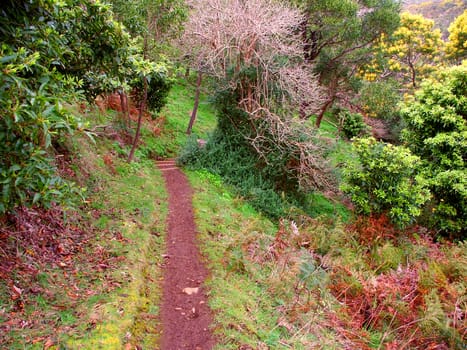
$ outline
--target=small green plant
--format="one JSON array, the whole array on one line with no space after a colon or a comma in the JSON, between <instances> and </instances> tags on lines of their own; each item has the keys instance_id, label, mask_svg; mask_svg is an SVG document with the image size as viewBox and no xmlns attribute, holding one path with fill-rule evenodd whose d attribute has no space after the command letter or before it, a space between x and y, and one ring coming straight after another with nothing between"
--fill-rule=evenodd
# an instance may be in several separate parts
<instances>
[{"instance_id":1,"label":"small green plant","mask_svg":"<svg viewBox=\"0 0 467 350\"><path fill-rule=\"evenodd\" d=\"M359 113L352 113L348 110L344 110L339 113L340 122L342 126L342 130L345 136L349 139L351 139L357 136L362 136L368 132L368 127L363 120L363 116Z\"/></svg>"},{"instance_id":2,"label":"small green plant","mask_svg":"<svg viewBox=\"0 0 467 350\"><path fill-rule=\"evenodd\" d=\"M138 105L140 104L143 99L144 84L141 76L145 76L147 80L147 105L149 110L156 113L160 112L167 102L168 95L173 82L168 76L168 67L162 63L156 64L156 63L134 57L131 71L138 76L128 82L133 90L131 96L133 101Z\"/></svg>"},{"instance_id":3,"label":"small green plant","mask_svg":"<svg viewBox=\"0 0 467 350\"><path fill-rule=\"evenodd\" d=\"M353 145L357 158L353 164L349 164L344 170L344 182L341 187L344 192L348 194L355 205L357 212L366 215L387 213L393 222L402 227L412 223L420 214L422 205L428 200L430 195L425 181L420 175L420 159L404 147L378 142L373 138L356 139Z\"/></svg>"},{"instance_id":4,"label":"small green plant","mask_svg":"<svg viewBox=\"0 0 467 350\"><path fill-rule=\"evenodd\" d=\"M401 98L398 89L399 87L397 82L393 80L387 81L375 81L371 82L365 81L360 92L360 96L359 101L366 114L370 117L388 120L392 119L398 112L398 104Z\"/></svg>"}]
</instances>

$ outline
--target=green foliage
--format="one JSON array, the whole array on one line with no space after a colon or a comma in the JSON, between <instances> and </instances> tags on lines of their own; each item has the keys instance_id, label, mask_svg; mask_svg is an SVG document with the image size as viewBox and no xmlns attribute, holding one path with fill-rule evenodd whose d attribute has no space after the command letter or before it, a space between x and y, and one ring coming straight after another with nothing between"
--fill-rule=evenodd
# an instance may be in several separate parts
<instances>
[{"instance_id":1,"label":"green foliage","mask_svg":"<svg viewBox=\"0 0 467 350\"><path fill-rule=\"evenodd\" d=\"M73 82L54 71L50 71L38 63L39 53L28 54L26 49L21 48L16 52L4 44L0 49L0 113L2 117L0 121L0 180L1 188L0 213L7 211L20 204L34 204L47 206L53 201L60 201L67 194L78 193L72 184L63 180L56 174L56 170L46 150L52 146L53 140L63 133L68 133L80 126L79 121L62 107L61 100L74 97L66 94L62 89L72 86Z\"/></svg>"},{"instance_id":2,"label":"green foliage","mask_svg":"<svg viewBox=\"0 0 467 350\"><path fill-rule=\"evenodd\" d=\"M405 262L404 260L405 256L403 250L399 247L394 246L393 242L387 241L381 246L374 246L371 256L373 263L376 267L375 270L378 272L385 272L392 269L393 270L397 269L397 267L402 266Z\"/></svg>"},{"instance_id":3,"label":"green foliage","mask_svg":"<svg viewBox=\"0 0 467 350\"><path fill-rule=\"evenodd\" d=\"M453 21L449 27L449 41L447 45L446 50L448 57L456 59L462 59L467 57L467 44L466 46L467 38L467 10L463 10L465 11L460 15Z\"/></svg>"},{"instance_id":4,"label":"green foliage","mask_svg":"<svg viewBox=\"0 0 467 350\"><path fill-rule=\"evenodd\" d=\"M342 125L342 130L345 135L349 140L357 136L362 136L368 133L368 127L363 120L363 116L359 113L352 113L347 110L343 110L339 114L340 121Z\"/></svg>"},{"instance_id":5,"label":"green foliage","mask_svg":"<svg viewBox=\"0 0 467 350\"><path fill-rule=\"evenodd\" d=\"M399 26L399 16L400 2L392 0L370 1L342 0L290 0L291 2L301 4L305 11L306 18L301 26L305 60L315 63L315 68L320 77L320 82L327 90L327 98L331 103L338 98L340 92L357 92L356 83L358 79L355 74L358 68L368 63L376 50L372 43L376 42L382 34L389 35Z\"/></svg>"},{"instance_id":6,"label":"green foliage","mask_svg":"<svg viewBox=\"0 0 467 350\"><path fill-rule=\"evenodd\" d=\"M40 52L39 62L45 67L51 70L55 68L58 72L81 79L82 87L86 95L95 96L100 92L92 91L99 87L91 78L93 73L99 75L105 74L109 77L118 75L129 54L128 50L129 38L119 23L114 21L110 7L98 1L87 1L68 0L64 1L50 0L43 1L35 0L30 2L22 1L6 1L12 3L5 7L0 17L2 42L12 47L25 47L29 52Z\"/></svg>"},{"instance_id":7,"label":"green foliage","mask_svg":"<svg viewBox=\"0 0 467 350\"><path fill-rule=\"evenodd\" d=\"M202 148L198 146L196 139L192 137L178 159L180 164L189 165L195 168L204 168L222 177L226 183L233 185L237 188L239 194L249 200L253 207L261 211L265 214L275 219L285 215L285 206L283 200L274 188L274 184L263 174L257 169L257 160L253 151L249 149L240 135L228 137L217 130L211 136L206 145Z\"/></svg>"},{"instance_id":8,"label":"green foliage","mask_svg":"<svg viewBox=\"0 0 467 350\"><path fill-rule=\"evenodd\" d=\"M467 180L465 175L466 169L465 165L467 150L467 66L460 66L443 71L436 77L437 81L429 80L423 83L421 89L416 93L415 100L408 103L402 111L406 124L406 128L403 132L403 139L411 150L423 160L426 176L429 181L430 189L433 194L433 198L430 204L431 211L429 220L437 229L446 234L462 234L467 226Z\"/></svg>"},{"instance_id":9,"label":"green foliage","mask_svg":"<svg viewBox=\"0 0 467 350\"><path fill-rule=\"evenodd\" d=\"M394 119L398 112L398 103L402 100L398 91L399 86L395 80L388 80L386 81L365 81L360 91L359 102L368 116L388 120Z\"/></svg>"},{"instance_id":10,"label":"green foliage","mask_svg":"<svg viewBox=\"0 0 467 350\"><path fill-rule=\"evenodd\" d=\"M220 91L215 98L218 109L218 123L217 128L208 141L205 147L201 148L197 145L195 139L191 139L179 159L182 164L188 164L207 169L214 173L222 176L226 182L236 187L240 195L250 201L251 205L273 219L277 219L286 215L291 207L297 206L303 209L307 209L306 198L299 182L298 167L303 155L300 151L309 152L300 147L310 139L310 135L305 134L306 130L296 130L282 139L279 144L271 132L271 126L267 120L259 119L254 120L245 112L238 108L235 94L230 91ZM314 158L318 163L325 164L322 148L316 147ZM253 140L257 134L261 135L255 144ZM324 170L316 169L317 173Z\"/></svg>"},{"instance_id":11,"label":"green foliage","mask_svg":"<svg viewBox=\"0 0 467 350\"><path fill-rule=\"evenodd\" d=\"M170 48L170 40L178 36L183 28L184 21L186 20L188 9L184 0L138 0L134 1L116 0L110 1L116 18L126 27L133 37L145 37L151 49L148 53L151 58L158 58L163 54L167 55L167 52Z\"/></svg>"},{"instance_id":12,"label":"green foliage","mask_svg":"<svg viewBox=\"0 0 467 350\"><path fill-rule=\"evenodd\" d=\"M77 195L73 185L60 178L56 172L52 159L54 143L59 143L62 137L83 129L83 124L63 107L64 101L71 103L79 98L78 89L84 89L84 93L91 93L92 89L79 80L89 73L104 70L116 76L127 54L127 37L120 25L112 20L112 14L109 7L97 1L76 1L34 0L15 2L9 0L0 13L0 115L0 160L0 179L2 194L0 212L4 212L22 204L38 204L46 206L55 201L61 201Z\"/></svg>"},{"instance_id":13,"label":"green foliage","mask_svg":"<svg viewBox=\"0 0 467 350\"><path fill-rule=\"evenodd\" d=\"M358 212L365 215L387 213L393 222L401 226L409 225L420 213L420 208L430 197L424 180L420 175L420 159L416 156L411 154L407 148L378 142L373 138L356 139L353 148L357 156L357 161L353 164L348 165L344 172L344 183L341 188L345 193L349 194Z\"/></svg>"},{"instance_id":14,"label":"green foliage","mask_svg":"<svg viewBox=\"0 0 467 350\"><path fill-rule=\"evenodd\" d=\"M144 87L144 81L143 77L146 77L148 86L147 87L147 105L150 110L158 114L167 102L168 95L173 82L168 76L168 70L167 66L161 63L156 64L156 63L145 60L141 60L134 58L132 71L137 75L129 83L133 90L131 96L133 101L138 104L142 102Z\"/></svg>"}]
</instances>

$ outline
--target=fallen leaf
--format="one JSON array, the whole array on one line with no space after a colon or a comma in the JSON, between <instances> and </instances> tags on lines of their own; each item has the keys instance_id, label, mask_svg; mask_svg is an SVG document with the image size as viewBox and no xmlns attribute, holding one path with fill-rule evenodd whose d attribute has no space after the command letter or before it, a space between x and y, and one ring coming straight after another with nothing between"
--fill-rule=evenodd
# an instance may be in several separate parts
<instances>
[{"instance_id":1,"label":"fallen leaf","mask_svg":"<svg viewBox=\"0 0 467 350\"><path fill-rule=\"evenodd\" d=\"M53 340L50 338L48 339L47 339L45 343L44 344L43 350L44 349L48 349L55 345Z\"/></svg>"},{"instance_id":2,"label":"fallen leaf","mask_svg":"<svg viewBox=\"0 0 467 350\"><path fill-rule=\"evenodd\" d=\"M21 295L23 290L19 288L14 285L13 286L13 290L17 293L15 294Z\"/></svg>"},{"instance_id":3,"label":"fallen leaf","mask_svg":"<svg viewBox=\"0 0 467 350\"><path fill-rule=\"evenodd\" d=\"M199 288L198 287L192 288L188 287L183 289L183 293L188 294L186 295L190 295L197 294L199 292Z\"/></svg>"}]
</instances>

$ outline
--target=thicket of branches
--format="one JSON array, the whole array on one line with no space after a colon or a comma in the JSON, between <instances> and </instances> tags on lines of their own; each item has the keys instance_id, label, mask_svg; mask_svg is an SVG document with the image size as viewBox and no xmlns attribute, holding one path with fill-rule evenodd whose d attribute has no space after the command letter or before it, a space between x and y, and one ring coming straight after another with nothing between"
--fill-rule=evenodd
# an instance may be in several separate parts
<instances>
[{"instance_id":1,"label":"thicket of branches","mask_svg":"<svg viewBox=\"0 0 467 350\"><path fill-rule=\"evenodd\" d=\"M300 110L311 114L320 106L322 98L320 89L312 70L312 66L304 62L302 44L297 25L303 21L303 16L299 10L271 0L252 0L247 2L239 0L197 0L190 2L192 12L187 23L183 43L194 67L216 79L218 92L222 95L219 108L220 129L225 133L231 132L240 133L251 150L257 154L263 166L276 168L276 175L295 182L301 188L317 188L328 182L321 150L314 141L315 135L298 117ZM233 128L221 127L229 123Z\"/></svg>"}]
</instances>

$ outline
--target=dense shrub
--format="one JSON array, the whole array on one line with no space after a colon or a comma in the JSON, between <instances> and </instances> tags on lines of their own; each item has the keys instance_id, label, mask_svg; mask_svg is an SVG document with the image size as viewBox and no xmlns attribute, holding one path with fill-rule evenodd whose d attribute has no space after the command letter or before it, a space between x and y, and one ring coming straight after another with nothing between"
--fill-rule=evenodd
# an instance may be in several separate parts
<instances>
[{"instance_id":1,"label":"dense shrub","mask_svg":"<svg viewBox=\"0 0 467 350\"><path fill-rule=\"evenodd\" d=\"M392 120L397 114L399 109L398 104L401 99L398 89L399 87L397 82L389 80L390 81L384 81L364 82L360 91L359 102L366 114L370 117L379 118L387 120Z\"/></svg>"},{"instance_id":2,"label":"dense shrub","mask_svg":"<svg viewBox=\"0 0 467 350\"><path fill-rule=\"evenodd\" d=\"M74 88L72 80L67 79L59 73L49 70L38 62L39 57L38 53L30 53L24 48L16 49L3 45L0 49L0 117L0 182L1 186L0 213L6 212L17 205L26 204L40 204L47 206L53 201L57 201L73 191L73 186L60 178L57 174L48 150L51 148L52 142L58 135L69 132L79 127L79 121L62 107L61 102L66 98L72 101ZM71 94L66 94L66 87L70 88Z\"/></svg>"},{"instance_id":3,"label":"dense shrub","mask_svg":"<svg viewBox=\"0 0 467 350\"><path fill-rule=\"evenodd\" d=\"M135 75L129 82L130 87L133 89L131 96L133 101L139 105L143 97L144 85L144 79L141 77L145 76L148 84L147 91L147 105L148 109L156 113L158 113L167 102L168 94L173 83L171 79L169 79L167 67L163 64L158 64L144 60L135 60L130 70Z\"/></svg>"},{"instance_id":4,"label":"dense shrub","mask_svg":"<svg viewBox=\"0 0 467 350\"><path fill-rule=\"evenodd\" d=\"M110 7L99 2L69 0L63 1L47 0L15 1L7 0L0 12L0 180L1 187L0 213L13 209L16 205L33 204L49 205L54 201L64 200L67 194L74 194L73 186L59 177L54 168L52 143L60 141L61 137L83 129L80 121L62 106L66 103L71 103L81 96L76 92L85 87L80 80L87 72L105 70L116 75L127 54L127 38L121 25L113 21Z\"/></svg>"},{"instance_id":5,"label":"dense shrub","mask_svg":"<svg viewBox=\"0 0 467 350\"><path fill-rule=\"evenodd\" d=\"M205 169L222 177L225 182L234 186L238 194L247 200L256 209L260 211L265 215L275 220L288 215L297 208L301 211L317 214L310 199L300 187L296 174L288 168L297 160L292 152L288 153L288 157L284 157L284 153L276 149L272 141L267 145L270 151L265 158L258 155L257 149L251 144L246 136L252 122L244 112L234 107L230 109L226 108L221 110L225 115L218 118L218 127L210 136L206 145L201 147L197 143L196 136L191 137L182 151L178 159L179 163L199 169ZM230 96L226 94L222 101L227 104Z\"/></svg>"},{"instance_id":6,"label":"dense shrub","mask_svg":"<svg viewBox=\"0 0 467 350\"><path fill-rule=\"evenodd\" d=\"M286 198L282 198L274 187L274 183L263 174L257 166L257 159L253 151L246 146L240 135L231 137L227 137L217 129L210 137L206 145L201 148L198 144L194 136L190 139L178 158L180 164L187 165L199 169L206 169L215 174L221 176L226 183L234 186L239 195L243 197L251 203L253 207L271 218L276 219L286 215L287 207L290 207L290 202L288 205Z\"/></svg>"},{"instance_id":7,"label":"dense shrub","mask_svg":"<svg viewBox=\"0 0 467 350\"><path fill-rule=\"evenodd\" d=\"M349 195L356 208L357 212L366 215L387 213L393 222L402 227L413 222L416 217L420 215L421 207L429 198L429 193L426 187L426 182L420 175L420 159L404 147L378 142L373 138L356 139L352 147L357 156L356 163L348 165L344 172L344 183L341 189Z\"/></svg>"},{"instance_id":8,"label":"dense shrub","mask_svg":"<svg viewBox=\"0 0 467 350\"><path fill-rule=\"evenodd\" d=\"M425 176L427 177L433 197L428 208L429 212L428 221L431 225L442 233L448 235L456 235L465 237L467 224L467 180L465 163L467 158L467 66L463 65L440 72L436 78L422 83L421 89L416 93L415 100L408 103L402 112L407 127L403 132L403 139L411 150L423 160Z\"/></svg>"},{"instance_id":9,"label":"dense shrub","mask_svg":"<svg viewBox=\"0 0 467 350\"><path fill-rule=\"evenodd\" d=\"M361 136L367 133L369 129L363 120L363 116L359 113L352 113L348 110L344 110L339 113L340 122L342 126L342 130L345 136L349 139L351 139L357 136Z\"/></svg>"}]
</instances>

